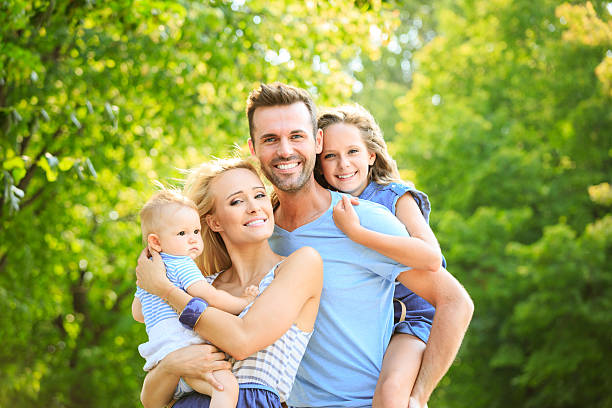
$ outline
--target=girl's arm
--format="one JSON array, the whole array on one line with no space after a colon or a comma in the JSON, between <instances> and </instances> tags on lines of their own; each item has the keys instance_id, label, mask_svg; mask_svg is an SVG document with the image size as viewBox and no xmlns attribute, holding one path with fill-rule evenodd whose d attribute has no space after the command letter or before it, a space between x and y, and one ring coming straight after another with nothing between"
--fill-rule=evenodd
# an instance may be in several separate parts
<instances>
[{"instance_id":1,"label":"girl's arm","mask_svg":"<svg viewBox=\"0 0 612 408\"><path fill-rule=\"evenodd\" d=\"M341 201L334 207L333 217L337 227L341 230L353 241L378 252L402 264L416 269L434 272L440 270L442 259L439 248L433 246L418 238L412 237L401 237L370 230L360 225L358 216L347 196L343 195ZM414 206L418 212L418 217L423 218L415 202Z\"/></svg>"},{"instance_id":2,"label":"girl's arm","mask_svg":"<svg viewBox=\"0 0 612 408\"><path fill-rule=\"evenodd\" d=\"M273 343L295 323L303 330L311 330L316 316L323 280L323 263L317 251L309 247L303 247L293 253L280 265L275 278L270 285L257 299L247 314L242 319L210 306L202 315L194 330L211 342L237 359L243 359ZM163 265L157 254L153 252L153 261L148 261L142 255L136 269L139 286L151 293L158 295L168 293L168 301L173 308L181 312L192 297L181 290L171 290L171 284L165 276Z\"/></svg>"},{"instance_id":3,"label":"girl's arm","mask_svg":"<svg viewBox=\"0 0 612 408\"><path fill-rule=\"evenodd\" d=\"M405 226L411 237L418 238L422 240L440 252L440 246L433 232L423 216L418 205L413 197L410 193L406 193L398 199L396 206L396 216Z\"/></svg>"},{"instance_id":4,"label":"girl's arm","mask_svg":"<svg viewBox=\"0 0 612 408\"><path fill-rule=\"evenodd\" d=\"M253 301L257 294L253 295L247 295L239 297L234 296L225 291L216 289L216 288L204 280L200 280L191 285L187 288L187 292L192 296L201 298L207 301L209 305L216 308L232 314L238 314L252 301Z\"/></svg>"},{"instance_id":5,"label":"girl's arm","mask_svg":"<svg viewBox=\"0 0 612 408\"><path fill-rule=\"evenodd\" d=\"M144 323L144 316L142 312L142 305L140 301L137 297L134 297L132 305L132 313L133 317L137 322Z\"/></svg>"}]
</instances>

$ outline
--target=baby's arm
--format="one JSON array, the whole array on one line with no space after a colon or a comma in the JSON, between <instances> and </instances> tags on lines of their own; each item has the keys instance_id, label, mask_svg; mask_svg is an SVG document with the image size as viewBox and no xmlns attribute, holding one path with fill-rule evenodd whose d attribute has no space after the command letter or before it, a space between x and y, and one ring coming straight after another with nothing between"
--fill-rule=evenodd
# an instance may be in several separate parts
<instances>
[{"instance_id":1,"label":"baby's arm","mask_svg":"<svg viewBox=\"0 0 612 408\"><path fill-rule=\"evenodd\" d=\"M232 314L239 314L249 303L253 301L258 294L258 288L254 286L250 286L245 289L245 293L239 297L234 296L225 291L217 289L204 280L199 280L188 287L186 291L192 296L201 298L207 301L209 305Z\"/></svg>"},{"instance_id":2,"label":"baby's arm","mask_svg":"<svg viewBox=\"0 0 612 408\"><path fill-rule=\"evenodd\" d=\"M132 313L133 317L137 322L144 323L144 316L142 312L142 305L139 299L140 298L134 297L132 305Z\"/></svg>"},{"instance_id":3,"label":"baby's arm","mask_svg":"<svg viewBox=\"0 0 612 408\"><path fill-rule=\"evenodd\" d=\"M353 241L376 251L396 261L412 268L434 272L440 270L442 259L440 250L419 238L411 237L403 237L381 233L376 231L370 230L360 225L358 216L347 196L342 196L342 200L334 207L333 213L333 217L337 227L341 230ZM417 216L422 217L419 211Z\"/></svg>"}]
</instances>

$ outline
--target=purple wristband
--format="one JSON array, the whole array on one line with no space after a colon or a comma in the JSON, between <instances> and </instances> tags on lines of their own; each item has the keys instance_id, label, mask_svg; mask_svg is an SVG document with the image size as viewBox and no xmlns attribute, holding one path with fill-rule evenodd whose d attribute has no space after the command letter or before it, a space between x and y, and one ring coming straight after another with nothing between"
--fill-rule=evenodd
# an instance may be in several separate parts
<instances>
[{"instance_id":1,"label":"purple wristband","mask_svg":"<svg viewBox=\"0 0 612 408\"><path fill-rule=\"evenodd\" d=\"M208 303L204 300L200 298L194 297L188 303L183 310L179 317L179 320L182 324L185 327L192 330L198 322L201 316L208 306Z\"/></svg>"}]
</instances>

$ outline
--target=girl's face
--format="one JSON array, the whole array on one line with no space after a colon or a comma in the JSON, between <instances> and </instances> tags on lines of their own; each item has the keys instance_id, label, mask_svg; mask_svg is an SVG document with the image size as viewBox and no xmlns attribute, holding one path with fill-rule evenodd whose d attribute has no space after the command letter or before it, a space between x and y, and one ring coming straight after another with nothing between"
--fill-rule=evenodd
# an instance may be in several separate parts
<instances>
[{"instance_id":1,"label":"girl's face","mask_svg":"<svg viewBox=\"0 0 612 408\"><path fill-rule=\"evenodd\" d=\"M207 216L206 221L212 230L220 233L227 245L229 241L236 243L250 243L268 239L272 235L274 228L274 222L272 205L264 186L258 176L248 169L239 168L226 171L216 178L211 185L212 192L215 202L215 213Z\"/></svg>"},{"instance_id":2,"label":"girl's face","mask_svg":"<svg viewBox=\"0 0 612 408\"><path fill-rule=\"evenodd\" d=\"M368 151L357 127L353 125L342 123L336 123L324 129L323 147L320 157L321 168L325 179L330 185L339 191L358 197L369 183L368 174L369 166L373 164L377 155Z\"/></svg>"}]
</instances>

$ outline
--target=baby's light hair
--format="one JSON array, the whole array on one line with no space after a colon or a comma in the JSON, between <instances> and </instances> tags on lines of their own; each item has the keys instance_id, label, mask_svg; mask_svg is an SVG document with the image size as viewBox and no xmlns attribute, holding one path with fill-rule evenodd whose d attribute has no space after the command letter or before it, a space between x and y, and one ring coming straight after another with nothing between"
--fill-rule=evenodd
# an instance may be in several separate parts
<instances>
[{"instance_id":1,"label":"baby's light hair","mask_svg":"<svg viewBox=\"0 0 612 408\"><path fill-rule=\"evenodd\" d=\"M179 206L184 206L198 211L196 204L190 199L177 190L165 189L154 194L145 204L140 211L141 227L143 241L146 246L148 234L159 233L162 226L164 211L167 207L172 205Z\"/></svg>"},{"instance_id":2,"label":"baby's light hair","mask_svg":"<svg viewBox=\"0 0 612 408\"><path fill-rule=\"evenodd\" d=\"M365 108L358 104L340 106L323 111L318 117L317 125L325 134L325 129L331 125L341 123L355 126L358 129L362 139L368 151L376 154L375 162L369 167L368 176L368 181L373 181L382 185L387 185L401 180L396 162L391 157L388 152L386 144L383 137L383 133L371 114ZM321 169L321 158L319 153L317 156L314 174L318 183L327 188L332 188L324 178Z\"/></svg>"}]
</instances>

